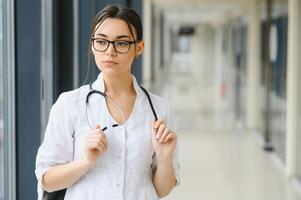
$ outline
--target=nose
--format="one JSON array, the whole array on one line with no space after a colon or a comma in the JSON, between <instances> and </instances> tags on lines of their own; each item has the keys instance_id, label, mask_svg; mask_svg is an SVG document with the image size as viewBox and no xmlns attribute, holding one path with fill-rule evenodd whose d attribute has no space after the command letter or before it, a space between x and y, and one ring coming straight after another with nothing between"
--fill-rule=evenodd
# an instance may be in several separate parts
<instances>
[{"instance_id":1,"label":"nose","mask_svg":"<svg viewBox=\"0 0 301 200\"><path fill-rule=\"evenodd\" d=\"M117 53L113 45L113 43L109 43L109 45L106 51L106 55L115 56Z\"/></svg>"}]
</instances>

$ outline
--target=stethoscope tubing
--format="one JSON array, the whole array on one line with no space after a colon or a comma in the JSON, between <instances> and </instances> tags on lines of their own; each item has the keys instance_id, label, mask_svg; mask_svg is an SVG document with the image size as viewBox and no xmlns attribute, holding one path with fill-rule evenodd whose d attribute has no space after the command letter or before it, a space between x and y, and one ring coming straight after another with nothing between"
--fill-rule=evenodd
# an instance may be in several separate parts
<instances>
[{"instance_id":1,"label":"stethoscope tubing","mask_svg":"<svg viewBox=\"0 0 301 200\"><path fill-rule=\"evenodd\" d=\"M89 125L92 130L93 128L88 119L88 109L89 97L93 94L99 94L105 98L106 99L110 101L119 111L122 115L123 119L123 124L126 120L125 121L125 116L122 110L118 104L116 103L105 94L105 93L98 90L94 90L92 87L92 83L89 84L90 89L89 93L87 95L85 100L86 108L86 117ZM153 105L149 94L146 89L141 86L140 87L146 95L148 100L154 117L157 122L158 118ZM112 127L120 126L119 125L119 124L113 124ZM102 128L102 132L103 131L107 130L107 127Z\"/></svg>"}]
</instances>

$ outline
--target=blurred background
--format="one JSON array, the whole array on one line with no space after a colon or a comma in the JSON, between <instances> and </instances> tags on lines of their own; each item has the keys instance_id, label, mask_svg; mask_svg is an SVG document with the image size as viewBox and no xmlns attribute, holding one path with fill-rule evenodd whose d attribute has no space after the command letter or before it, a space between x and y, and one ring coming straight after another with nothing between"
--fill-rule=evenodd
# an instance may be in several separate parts
<instances>
[{"instance_id":1,"label":"blurred background","mask_svg":"<svg viewBox=\"0 0 301 200\"><path fill-rule=\"evenodd\" d=\"M301 0L63 0L0 0L0 200L22 200L37 199L36 186L37 182L34 173L36 152L42 140L50 109L60 93L77 88L84 84L87 72L88 43L90 35L92 20L96 13L109 4L122 4L133 8L140 13L143 20L145 47L144 55L136 60L133 66L133 72L139 83L155 93L166 98L171 103L175 117L174 130L179 135L179 154L181 165L181 183L165 200L181 200L185 199L198 200L301 200L301 80ZM88 81L94 80L99 73L94 63Z\"/></svg>"}]
</instances>

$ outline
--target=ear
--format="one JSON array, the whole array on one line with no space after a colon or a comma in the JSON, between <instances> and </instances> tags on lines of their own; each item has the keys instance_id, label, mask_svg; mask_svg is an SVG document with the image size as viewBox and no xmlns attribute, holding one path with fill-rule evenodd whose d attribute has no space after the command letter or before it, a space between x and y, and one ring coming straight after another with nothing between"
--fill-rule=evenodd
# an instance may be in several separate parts
<instances>
[{"instance_id":1,"label":"ear","mask_svg":"<svg viewBox=\"0 0 301 200\"><path fill-rule=\"evenodd\" d=\"M135 58L136 58L142 54L144 50L144 41L142 41L144 40L140 41L136 47Z\"/></svg>"},{"instance_id":2,"label":"ear","mask_svg":"<svg viewBox=\"0 0 301 200\"><path fill-rule=\"evenodd\" d=\"M94 49L91 45L91 47L90 51L93 56L94 54Z\"/></svg>"}]
</instances>

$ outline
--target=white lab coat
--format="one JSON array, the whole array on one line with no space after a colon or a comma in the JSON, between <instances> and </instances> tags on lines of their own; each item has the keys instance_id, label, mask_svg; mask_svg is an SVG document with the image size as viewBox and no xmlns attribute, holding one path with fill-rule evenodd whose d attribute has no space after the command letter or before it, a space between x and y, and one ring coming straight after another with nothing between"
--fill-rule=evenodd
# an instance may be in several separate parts
<instances>
[{"instance_id":1,"label":"white lab coat","mask_svg":"<svg viewBox=\"0 0 301 200\"><path fill-rule=\"evenodd\" d=\"M92 168L67 190L65 200L111 200L115 199L126 200L155 200L159 199L154 188L152 180L153 171L156 166L156 160L153 156L154 152L151 139L151 123L154 118L147 98L145 94L139 86L133 75L133 82L137 95L133 110L128 120L122 125L113 128L112 125L116 123L110 114L106 105L105 99L99 94L90 95L88 107L88 118L90 123L94 128L98 123L102 127L106 126L109 128L105 132L108 143L108 148L106 152L102 154L94 167ZM80 159L84 156L84 144L85 138L90 131L86 115L86 105L85 100L89 90L89 85L85 85L75 90L67 92L61 94L51 110L43 142L39 148L36 160L36 168L35 172L38 180L38 200L42 199L41 179L44 173L51 167L59 164L63 164ZM159 119L163 119L168 127L172 130L170 108L165 100L155 95L150 93L150 96ZM102 73L100 73L97 79L92 85L93 89L101 91L105 91ZM174 168L177 181L179 185L179 165L177 151L174 152Z\"/></svg>"}]
</instances>

